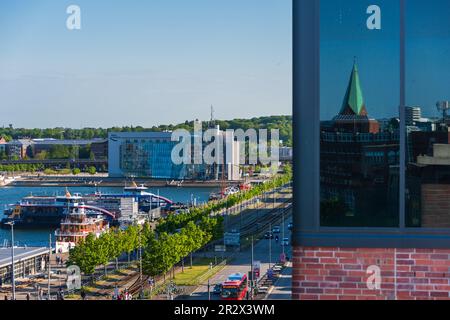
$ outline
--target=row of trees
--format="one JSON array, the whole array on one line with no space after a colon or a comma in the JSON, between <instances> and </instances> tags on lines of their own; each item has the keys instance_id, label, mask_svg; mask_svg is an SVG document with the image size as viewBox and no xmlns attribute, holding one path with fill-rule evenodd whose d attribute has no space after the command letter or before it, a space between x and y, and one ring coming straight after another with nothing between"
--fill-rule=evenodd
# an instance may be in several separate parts
<instances>
[{"instance_id":1,"label":"row of trees","mask_svg":"<svg viewBox=\"0 0 450 320\"><path fill-rule=\"evenodd\" d=\"M36 172L44 170L44 165L40 164L17 164L11 165L13 164L7 165L1 165L0 163L0 172Z\"/></svg>"},{"instance_id":2,"label":"row of trees","mask_svg":"<svg viewBox=\"0 0 450 320\"><path fill-rule=\"evenodd\" d=\"M164 232L160 233L154 233L148 224L142 226L131 226L124 231L115 229L97 238L92 234L70 251L69 262L70 265L74 264L80 267L81 271L86 274L93 274L96 268L101 265L105 266L110 262L121 257L124 254L128 254L128 261L132 252L137 250L141 245L144 251L143 260L144 272L149 275L154 276L165 273L170 270L173 266L191 253L198 250L211 241L221 228L221 219L211 218L204 218L198 225L193 222L188 223L181 231L172 234Z\"/></svg>"},{"instance_id":3,"label":"row of trees","mask_svg":"<svg viewBox=\"0 0 450 320\"><path fill-rule=\"evenodd\" d=\"M171 268L192 253L200 249L208 243L213 237L211 233L202 225L197 225L191 221L178 233L170 234L165 232L158 235L158 239L153 238L148 245L143 256L143 270L145 274L154 277L162 274L166 274Z\"/></svg>"},{"instance_id":4,"label":"row of trees","mask_svg":"<svg viewBox=\"0 0 450 320\"><path fill-rule=\"evenodd\" d=\"M81 172L87 173L91 175L95 175L97 172L97 170L95 166L91 166L87 167L82 170L80 168L76 168L70 169L70 167L63 169L52 169L48 168L43 171L44 174L49 175L71 175L69 174L76 175L83 173Z\"/></svg>"},{"instance_id":5,"label":"row of trees","mask_svg":"<svg viewBox=\"0 0 450 320\"><path fill-rule=\"evenodd\" d=\"M33 138L75 139L107 138L109 132L132 132L151 131L155 132L172 131L178 129L182 129L193 130L194 126L194 121L187 121L183 123L175 125L163 125L146 128L139 126L135 127L131 126L122 127L102 128L85 128L81 129L61 128L33 129L13 128L13 126L0 128L0 137L4 137L8 141L15 139L28 137ZM267 117L260 117L249 119L236 119L232 120L216 121L216 124L220 125L223 130L228 129L241 129L246 130L251 128L256 129L280 129L280 137L286 146L292 146L292 116L269 116ZM205 130L208 124L204 122Z\"/></svg>"},{"instance_id":6,"label":"row of trees","mask_svg":"<svg viewBox=\"0 0 450 320\"><path fill-rule=\"evenodd\" d=\"M104 265L106 266L109 262L119 258L127 252L129 258L132 252L139 248L140 240L143 247L146 247L149 243L153 243L154 235L149 225L145 224L143 227L139 226L131 226L124 231L115 229L103 234L97 238L92 234L70 251L69 261L69 265L76 265L80 267L80 270L86 274L93 274L97 266Z\"/></svg>"},{"instance_id":7,"label":"row of trees","mask_svg":"<svg viewBox=\"0 0 450 320\"><path fill-rule=\"evenodd\" d=\"M258 196L262 195L263 193L286 184L292 179L292 171L290 166L286 166L284 174L278 176L271 180L270 180L263 184L255 186L250 190L231 195L224 199L217 201L212 201L200 207L189 209L189 211L176 215L172 215L168 217L162 222L157 227L158 232L174 232L179 229L184 227L188 223L192 221L197 222L204 218L209 217L212 213L217 212Z\"/></svg>"},{"instance_id":8,"label":"row of trees","mask_svg":"<svg viewBox=\"0 0 450 320\"><path fill-rule=\"evenodd\" d=\"M47 170L43 164L10 164L6 165L0 164L0 172L5 172L9 173L16 172L24 172L31 173L42 172L45 174L50 175L54 174L67 175L72 174L76 175L81 174L82 170L78 168L70 169L70 164L67 168L61 169L53 169L47 168ZM88 166L83 171L92 175L96 174L97 170L95 166Z\"/></svg>"},{"instance_id":9,"label":"row of trees","mask_svg":"<svg viewBox=\"0 0 450 320\"><path fill-rule=\"evenodd\" d=\"M230 196L227 200L212 202L200 208L194 208L188 212L177 215L171 215L159 224L154 233L148 224L142 226L131 226L124 231L120 230L112 230L97 238L92 234L70 251L69 264L78 265L84 274L92 274L98 266L105 265L127 253L129 258L131 253L140 247L144 248L143 261L143 271L150 276L165 274L175 265L194 252L200 249L208 243L223 236L223 216L214 216L210 214L227 206L236 204L240 201L246 200L259 195L268 190L279 187L289 182L291 178L289 171L264 184L245 192Z\"/></svg>"}]
</instances>

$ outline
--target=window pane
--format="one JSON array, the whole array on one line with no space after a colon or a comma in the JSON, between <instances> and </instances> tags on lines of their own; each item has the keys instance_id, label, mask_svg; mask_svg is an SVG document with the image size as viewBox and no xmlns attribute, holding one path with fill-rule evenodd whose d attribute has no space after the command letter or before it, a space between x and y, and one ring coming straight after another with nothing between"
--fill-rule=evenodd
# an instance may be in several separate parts
<instances>
[{"instance_id":1,"label":"window pane","mask_svg":"<svg viewBox=\"0 0 450 320\"><path fill-rule=\"evenodd\" d=\"M321 144L321 163L320 168L321 190L321 225L336 227L398 227L399 171L399 66L400 53L399 2L391 0L377 1L377 6L372 6L373 1L353 0L321 0L321 7Z\"/></svg>"},{"instance_id":2,"label":"window pane","mask_svg":"<svg viewBox=\"0 0 450 320\"><path fill-rule=\"evenodd\" d=\"M450 120L449 103L444 101L450 100L449 76L450 72L450 21L448 17L450 10L450 2L446 0L407 0L406 5L406 100L407 106L406 111L407 139L408 160L406 182L406 222L408 227L439 228L450 228L450 134L449 130Z\"/></svg>"}]
</instances>

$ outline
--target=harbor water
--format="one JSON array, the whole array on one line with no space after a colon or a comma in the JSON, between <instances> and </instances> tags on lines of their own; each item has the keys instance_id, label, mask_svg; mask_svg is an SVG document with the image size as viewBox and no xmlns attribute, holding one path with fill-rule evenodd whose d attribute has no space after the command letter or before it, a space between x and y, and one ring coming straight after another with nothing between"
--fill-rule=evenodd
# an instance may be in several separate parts
<instances>
[{"instance_id":1,"label":"harbor water","mask_svg":"<svg viewBox=\"0 0 450 320\"><path fill-rule=\"evenodd\" d=\"M40 196L52 196L65 194L65 188L57 187L38 187L34 188L26 187L7 187L5 188L0 188L0 219L3 218L3 211L8 205L16 203L24 197L31 195ZM148 191L156 194L159 192L160 195L169 199L175 202L190 203L195 200L197 204L208 201L210 193L217 190L210 188L190 188L186 187L175 188L166 187L157 189L150 188ZM49 229L42 229L20 230L14 231L15 244L21 246L48 246L49 240L49 235L54 233L55 230ZM92 187L75 187L69 188L69 192L73 193L88 194L96 193L96 188ZM4 229L0 229L0 247L11 242L11 238L10 230ZM98 188L98 191L105 193L122 193L123 189L119 188L107 187L109 188Z\"/></svg>"}]
</instances>

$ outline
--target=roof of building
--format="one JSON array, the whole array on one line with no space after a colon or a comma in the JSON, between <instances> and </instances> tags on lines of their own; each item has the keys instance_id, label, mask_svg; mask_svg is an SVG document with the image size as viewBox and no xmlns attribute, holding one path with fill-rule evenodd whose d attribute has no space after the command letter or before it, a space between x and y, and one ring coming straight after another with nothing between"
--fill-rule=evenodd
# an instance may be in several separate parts
<instances>
[{"instance_id":1,"label":"roof of building","mask_svg":"<svg viewBox=\"0 0 450 320\"><path fill-rule=\"evenodd\" d=\"M102 138L86 140L82 139L66 140L62 140L47 138L43 138L45 139L21 139L13 140L7 144L12 145L73 145L86 145L96 143L106 143L108 139L100 139Z\"/></svg>"},{"instance_id":2,"label":"roof of building","mask_svg":"<svg viewBox=\"0 0 450 320\"><path fill-rule=\"evenodd\" d=\"M80 139L68 140L48 139L32 139L33 143L37 145L86 145L94 143L100 143L108 141L105 139Z\"/></svg>"},{"instance_id":3,"label":"roof of building","mask_svg":"<svg viewBox=\"0 0 450 320\"><path fill-rule=\"evenodd\" d=\"M42 255L48 253L49 248L41 247L15 247L14 249L15 263L22 260L31 258ZM11 263L11 248L10 247L6 248L0 248L0 267L10 265Z\"/></svg>"},{"instance_id":4,"label":"roof of building","mask_svg":"<svg viewBox=\"0 0 450 320\"><path fill-rule=\"evenodd\" d=\"M357 65L355 60L351 74L349 82L340 113L340 115L352 115L363 116L367 115L366 107L365 106L363 94L361 87Z\"/></svg>"},{"instance_id":5,"label":"roof of building","mask_svg":"<svg viewBox=\"0 0 450 320\"><path fill-rule=\"evenodd\" d=\"M450 145L448 144L434 144L433 147L433 156L428 156L426 155L422 156L418 156L417 163L421 165L428 165L445 166L449 166L450 164Z\"/></svg>"},{"instance_id":6,"label":"roof of building","mask_svg":"<svg viewBox=\"0 0 450 320\"><path fill-rule=\"evenodd\" d=\"M111 132L113 133L109 133L109 138L110 140L119 139L166 139L171 139L172 135L172 132Z\"/></svg>"},{"instance_id":7,"label":"roof of building","mask_svg":"<svg viewBox=\"0 0 450 320\"><path fill-rule=\"evenodd\" d=\"M9 142L8 141L8 145L29 145L33 143L31 139L15 139L17 140L13 140Z\"/></svg>"}]
</instances>

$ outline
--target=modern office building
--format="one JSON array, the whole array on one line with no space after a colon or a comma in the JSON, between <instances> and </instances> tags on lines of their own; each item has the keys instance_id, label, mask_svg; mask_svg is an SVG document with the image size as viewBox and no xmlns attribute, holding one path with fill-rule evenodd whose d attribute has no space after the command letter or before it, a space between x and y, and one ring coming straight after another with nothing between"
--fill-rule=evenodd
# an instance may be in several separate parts
<instances>
[{"instance_id":1,"label":"modern office building","mask_svg":"<svg viewBox=\"0 0 450 320\"><path fill-rule=\"evenodd\" d=\"M58 146L71 147L75 149L79 148L78 149L95 146L95 151L94 155L99 159L104 159L107 155L107 150L104 146L108 143L106 139L85 139L87 140L79 139L68 140L48 139L32 139L31 142L31 146L33 150L33 155L36 155L44 151L49 152L54 148Z\"/></svg>"},{"instance_id":2,"label":"modern office building","mask_svg":"<svg viewBox=\"0 0 450 320\"><path fill-rule=\"evenodd\" d=\"M171 154L173 147L178 143L171 141L171 132L129 132L125 133L110 133L108 147L108 168L110 177L147 177L157 179L184 179L187 175L187 169L185 165L174 165L171 159Z\"/></svg>"},{"instance_id":3,"label":"modern office building","mask_svg":"<svg viewBox=\"0 0 450 320\"><path fill-rule=\"evenodd\" d=\"M211 180L216 179L239 180L240 176L239 157L239 143L234 141L231 148L224 150L225 164L214 165L200 164L195 164L194 159L195 153L191 150L192 160L190 164L174 164L172 160L172 150L179 143L172 140L172 132L128 132L126 133L110 133L108 145L108 161L109 175L112 177L134 177L158 179L193 180ZM217 134L232 141L234 140L234 136L228 132L223 132L218 129Z\"/></svg>"},{"instance_id":4,"label":"modern office building","mask_svg":"<svg viewBox=\"0 0 450 320\"><path fill-rule=\"evenodd\" d=\"M417 122L421 121L422 117L421 107L405 107L405 117L406 125L409 126L414 126L416 122Z\"/></svg>"},{"instance_id":5,"label":"modern office building","mask_svg":"<svg viewBox=\"0 0 450 320\"><path fill-rule=\"evenodd\" d=\"M49 152L53 149L59 146L70 147L75 150L89 147L95 159L107 159L107 139L90 139L82 140L78 139L68 140L62 140L47 138L43 139L19 139L11 141L5 144L5 150L10 159L17 159L32 158L43 152Z\"/></svg>"}]
</instances>

